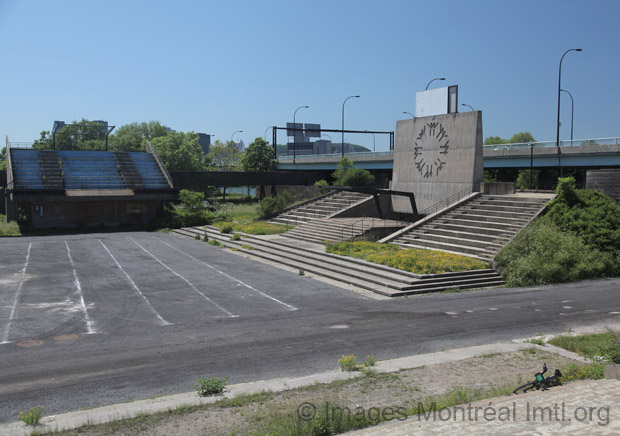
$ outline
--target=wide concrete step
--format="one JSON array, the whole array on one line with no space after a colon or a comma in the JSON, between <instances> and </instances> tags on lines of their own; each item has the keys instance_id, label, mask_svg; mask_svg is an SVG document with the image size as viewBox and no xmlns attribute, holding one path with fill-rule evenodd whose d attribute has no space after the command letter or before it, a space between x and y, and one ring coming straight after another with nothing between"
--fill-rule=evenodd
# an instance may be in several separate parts
<instances>
[{"instance_id":1,"label":"wide concrete step","mask_svg":"<svg viewBox=\"0 0 620 436\"><path fill-rule=\"evenodd\" d=\"M455 254L459 254L486 260L492 259L497 252L475 247L467 246L451 243L443 243L436 241L425 240L421 239L409 240L405 240L400 238L393 242L391 242L404 248L435 249L434 250L444 251Z\"/></svg>"},{"instance_id":2,"label":"wide concrete step","mask_svg":"<svg viewBox=\"0 0 620 436\"><path fill-rule=\"evenodd\" d=\"M472 213L476 215L480 215L494 217L498 217L510 219L521 219L526 220L532 217L535 213L535 211L529 212L511 212L503 211L485 207L479 207L466 205L453 212L456 213L467 214Z\"/></svg>"},{"instance_id":3,"label":"wide concrete step","mask_svg":"<svg viewBox=\"0 0 620 436\"><path fill-rule=\"evenodd\" d=\"M271 247L259 246L253 241L233 241L228 237L215 233L208 233L209 237L249 255L255 256L293 268L303 270L308 273L312 273L386 295L396 295L406 284L402 282L379 276L375 271L371 273L352 269L351 265L340 265L331 260L323 260L316 258L301 256L297 253L286 252L279 247ZM191 229L181 229L182 231L189 232L188 236L192 236ZM253 249L244 248L243 245L252 246Z\"/></svg>"},{"instance_id":4,"label":"wide concrete step","mask_svg":"<svg viewBox=\"0 0 620 436\"><path fill-rule=\"evenodd\" d=\"M305 250L280 242L276 242L245 234L240 241L232 241L231 236L220 233L216 228L187 228L175 230L175 233L191 237L197 235L202 236L206 230L209 239L214 239L251 257L257 257L310 273L322 276L364 289L392 297L401 295L441 291L447 289L490 286L497 286L504 283L497 279L497 273L491 269L448 273L430 276L422 276L399 270L383 265L375 264L359 259L345 257L327 253ZM253 250L244 247L252 246Z\"/></svg>"},{"instance_id":5,"label":"wide concrete step","mask_svg":"<svg viewBox=\"0 0 620 436\"><path fill-rule=\"evenodd\" d=\"M474 225L477 222L471 222L471 226L461 222L457 223L453 223L452 221L440 222L433 221L420 227L423 229L436 230L443 230L467 233L482 234L493 237L502 238L510 238L514 232L509 229L501 229L489 227L478 226Z\"/></svg>"},{"instance_id":6,"label":"wide concrete step","mask_svg":"<svg viewBox=\"0 0 620 436\"><path fill-rule=\"evenodd\" d=\"M435 226L421 227L411 233L426 235L430 234L437 235L454 239L473 239L482 242L503 244L509 240L511 236L504 234L500 236L496 234L491 234L483 231L477 232L447 229Z\"/></svg>"},{"instance_id":7,"label":"wide concrete step","mask_svg":"<svg viewBox=\"0 0 620 436\"><path fill-rule=\"evenodd\" d=\"M529 201L526 199L522 199L513 201L495 200L491 200L484 197L480 198L480 197L473 200L470 204L491 205L503 206L510 207L520 207L540 209L548 200L538 201Z\"/></svg>"},{"instance_id":8,"label":"wide concrete step","mask_svg":"<svg viewBox=\"0 0 620 436\"><path fill-rule=\"evenodd\" d=\"M499 205L491 203L474 203L472 202L463 207L467 208L479 210L485 210L501 212L509 212L529 214L535 214L541 208L537 207L527 207L516 205L507 206L505 205Z\"/></svg>"},{"instance_id":9,"label":"wide concrete step","mask_svg":"<svg viewBox=\"0 0 620 436\"><path fill-rule=\"evenodd\" d=\"M502 224L503 223L508 225L519 226L519 227L526 223L530 219L521 217L517 218L512 218L493 215L480 214L473 211L463 212L453 211L441 217L447 219L461 220L478 221L484 221Z\"/></svg>"},{"instance_id":10,"label":"wide concrete step","mask_svg":"<svg viewBox=\"0 0 620 436\"><path fill-rule=\"evenodd\" d=\"M470 220L465 216L460 216L457 218L452 219L452 217L446 215L431 221L429 224L444 225L450 225L475 228L483 228L492 231L510 232L511 233L518 231L522 226L522 225L509 222L498 222L478 220Z\"/></svg>"},{"instance_id":11,"label":"wide concrete step","mask_svg":"<svg viewBox=\"0 0 620 436\"><path fill-rule=\"evenodd\" d=\"M498 242L491 242L474 239L458 238L451 236L447 236L434 233L425 233L421 231L415 230L398 239L416 244L418 240L429 241L448 244L454 244L462 246L486 249L490 251L498 251L502 246L502 244Z\"/></svg>"},{"instance_id":12,"label":"wide concrete step","mask_svg":"<svg viewBox=\"0 0 620 436\"><path fill-rule=\"evenodd\" d=\"M467 278L455 278L447 280L423 281L422 282L407 286L403 289L408 291L415 290L429 290L437 288L444 289L454 288L455 289L460 289L478 287L499 286L505 284L505 281L495 272L489 274Z\"/></svg>"}]
</instances>

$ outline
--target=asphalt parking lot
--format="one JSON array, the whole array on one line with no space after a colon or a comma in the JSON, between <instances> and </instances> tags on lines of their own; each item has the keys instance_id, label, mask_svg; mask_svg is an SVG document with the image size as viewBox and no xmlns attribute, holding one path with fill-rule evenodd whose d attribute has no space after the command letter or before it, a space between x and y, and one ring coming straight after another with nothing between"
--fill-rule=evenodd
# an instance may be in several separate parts
<instances>
[{"instance_id":1,"label":"asphalt parking lot","mask_svg":"<svg viewBox=\"0 0 620 436\"><path fill-rule=\"evenodd\" d=\"M0 344L14 344L24 347L38 346L50 341L66 341L79 336L148 329L151 333L176 325L193 325L214 318L241 318L258 314L276 316L280 313L296 311L297 307L286 301L292 297L273 287L269 281L253 277L242 258L229 263L230 255L218 256L222 251L212 246L207 250L197 242L180 240L165 234L149 233L121 233L78 236L37 238L29 240L13 239L3 241L0 268Z\"/></svg>"}]
</instances>

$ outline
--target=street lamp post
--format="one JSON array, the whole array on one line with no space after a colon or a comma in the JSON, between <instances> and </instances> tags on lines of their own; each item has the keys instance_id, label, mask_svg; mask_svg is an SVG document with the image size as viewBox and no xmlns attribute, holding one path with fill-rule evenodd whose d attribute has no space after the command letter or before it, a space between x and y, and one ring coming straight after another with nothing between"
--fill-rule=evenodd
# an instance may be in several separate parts
<instances>
[{"instance_id":1,"label":"street lamp post","mask_svg":"<svg viewBox=\"0 0 620 436\"><path fill-rule=\"evenodd\" d=\"M580 48L576 49L570 49L566 50L562 56L559 64L558 93L558 105L557 114L556 137L556 147L558 155L558 165L560 168L560 174L562 175L563 173L561 165L560 146L560 111L561 89L561 80L562 62L566 54L572 51L582 52L582 49Z\"/></svg>"},{"instance_id":2,"label":"street lamp post","mask_svg":"<svg viewBox=\"0 0 620 436\"><path fill-rule=\"evenodd\" d=\"M346 102L350 99L353 98L361 98L359 97L361 96L358 95L354 96L350 96L345 99L342 105L342 126L341 147L342 157L344 157L344 117L345 113L344 111Z\"/></svg>"},{"instance_id":3,"label":"street lamp post","mask_svg":"<svg viewBox=\"0 0 620 436\"><path fill-rule=\"evenodd\" d=\"M470 108L472 112L473 110L474 112L474 108L470 105L466 104L462 104L462 106L465 106Z\"/></svg>"},{"instance_id":4,"label":"street lamp post","mask_svg":"<svg viewBox=\"0 0 620 436\"><path fill-rule=\"evenodd\" d=\"M415 117L412 113L404 111L403 114L407 114L411 116L413 120L414 118L415 120Z\"/></svg>"},{"instance_id":5,"label":"street lamp post","mask_svg":"<svg viewBox=\"0 0 620 436\"><path fill-rule=\"evenodd\" d=\"M243 133L243 131L241 130L236 130L238 131L234 131L231 136L231 142L233 142L233 145L234 143L233 139L235 134L238 133Z\"/></svg>"},{"instance_id":6,"label":"street lamp post","mask_svg":"<svg viewBox=\"0 0 620 436\"><path fill-rule=\"evenodd\" d=\"M269 129L273 127L271 126L270 126L266 128L264 132L264 137L265 141L270 142L266 140L266 134Z\"/></svg>"},{"instance_id":7,"label":"street lamp post","mask_svg":"<svg viewBox=\"0 0 620 436\"><path fill-rule=\"evenodd\" d=\"M296 115L297 111L303 108L309 108L309 106L299 106L294 112L294 117L293 128L296 129ZM294 157L293 161L295 164L296 152L296 141L297 131L295 130L293 131L294 135L294 142L293 140L294 146Z\"/></svg>"},{"instance_id":8,"label":"street lamp post","mask_svg":"<svg viewBox=\"0 0 620 436\"><path fill-rule=\"evenodd\" d=\"M432 79L428 84L427 83L426 90L428 90L428 88L432 82L437 80L442 81L447 80L444 78L436 78Z\"/></svg>"},{"instance_id":9,"label":"street lamp post","mask_svg":"<svg viewBox=\"0 0 620 436\"><path fill-rule=\"evenodd\" d=\"M574 111L574 100L572 95L569 91L562 89L561 88L561 92L565 92L570 96L571 100L571 144L572 146L573 136L573 131Z\"/></svg>"},{"instance_id":10,"label":"street lamp post","mask_svg":"<svg viewBox=\"0 0 620 436\"><path fill-rule=\"evenodd\" d=\"M373 137L373 152L377 152L376 151L375 134L372 132L368 132L368 130L364 130L366 131L364 132L371 133Z\"/></svg>"}]
</instances>

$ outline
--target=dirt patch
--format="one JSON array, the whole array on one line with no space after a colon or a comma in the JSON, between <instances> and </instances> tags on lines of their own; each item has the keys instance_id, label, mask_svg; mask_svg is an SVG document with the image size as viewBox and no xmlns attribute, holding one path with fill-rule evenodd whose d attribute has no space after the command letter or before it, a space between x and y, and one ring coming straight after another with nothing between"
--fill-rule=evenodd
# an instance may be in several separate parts
<instances>
[{"instance_id":1,"label":"dirt patch","mask_svg":"<svg viewBox=\"0 0 620 436\"><path fill-rule=\"evenodd\" d=\"M535 348L511 353L489 353L464 360L400 370L392 373L363 374L353 379L324 384L317 384L297 389L277 393L265 392L223 401L210 405L193 407L96 426L54 434L96 436L113 434L132 435L169 435L186 436L203 435L207 436L232 435L241 436L254 434L264 423L283 413L295 414L303 403L310 403L318 410L324 410L326 404L352 408L361 407L367 410L371 408L410 408L429 398L445 394L459 387L485 391L496 388L498 392L509 392L518 385L533 379L533 375L541 369L545 361L552 372L555 368L564 368L570 363L583 364L564 357Z\"/></svg>"}]
</instances>

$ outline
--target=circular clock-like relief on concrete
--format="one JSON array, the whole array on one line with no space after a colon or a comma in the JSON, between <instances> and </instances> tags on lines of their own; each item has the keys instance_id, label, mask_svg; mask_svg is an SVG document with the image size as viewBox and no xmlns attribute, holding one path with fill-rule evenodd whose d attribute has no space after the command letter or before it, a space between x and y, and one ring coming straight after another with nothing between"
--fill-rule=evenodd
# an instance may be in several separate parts
<instances>
[{"instance_id":1,"label":"circular clock-like relief on concrete","mask_svg":"<svg viewBox=\"0 0 620 436\"><path fill-rule=\"evenodd\" d=\"M414 158L415 170L425 178L432 178L437 176L444 168L446 164L449 151L449 136L446 130L442 124L437 122L427 122L419 133L414 143Z\"/></svg>"}]
</instances>

